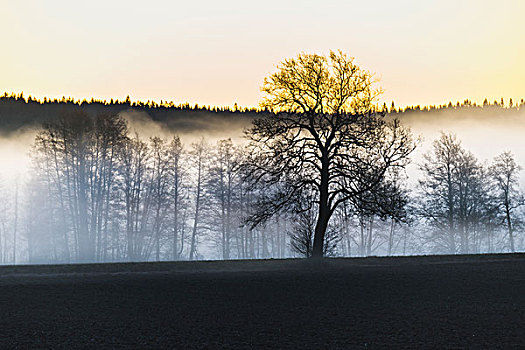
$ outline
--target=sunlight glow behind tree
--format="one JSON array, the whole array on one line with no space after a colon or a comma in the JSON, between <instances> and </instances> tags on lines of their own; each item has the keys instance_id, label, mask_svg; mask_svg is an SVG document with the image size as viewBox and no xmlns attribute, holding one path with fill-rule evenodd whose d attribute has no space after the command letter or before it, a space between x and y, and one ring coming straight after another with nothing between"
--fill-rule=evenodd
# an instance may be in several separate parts
<instances>
[{"instance_id":1,"label":"sunlight glow behind tree","mask_svg":"<svg viewBox=\"0 0 525 350\"><path fill-rule=\"evenodd\" d=\"M374 102L379 90L373 84L372 74L355 65L352 58L341 52L330 52L329 57L303 53L292 59L288 59L278 66L278 70L265 80L262 89L266 95L261 105L280 113L264 118L254 119L253 127L245 132L250 142L248 154L252 157L245 164L246 179L253 184L261 184L267 190L250 219L253 225L258 225L279 212L288 211L302 212L314 207L317 212L312 257L322 258L325 238L330 219L338 206L365 193L373 193L379 190L390 169L405 166L414 147L411 133L396 121L387 122L377 113ZM304 203L301 199L308 192L313 193L314 202Z\"/></svg>"}]
</instances>

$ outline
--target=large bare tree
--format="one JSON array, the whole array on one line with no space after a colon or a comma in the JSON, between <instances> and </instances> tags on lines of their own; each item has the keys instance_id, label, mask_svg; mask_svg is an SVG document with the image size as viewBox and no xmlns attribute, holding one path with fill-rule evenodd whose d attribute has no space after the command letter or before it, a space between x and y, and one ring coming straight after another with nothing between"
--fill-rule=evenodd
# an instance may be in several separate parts
<instances>
[{"instance_id":1,"label":"large bare tree","mask_svg":"<svg viewBox=\"0 0 525 350\"><path fill-rule=\"evenodd\" d=\"M246 134L250 142L248 146L251 156L247 164L246 178L253 183L263 183L267 189L265 197L260 200L257 209L249 219L253 226L262 223L276 213L298 207L297 201L305 191L313 191L315 200L306 206L314 205L317 211L312 257L323 257L323 246L327 229L331 216L339 205L363 193L372 191L382 182L387 171L392 168L405 166L414 147L411 133L396 121L387 121L374 108L375 99L381 90L375 88L373 74L360 68L352 58L341 52L330 52L329 56L301 53L295 58L285 60L277 67L277 71L265 79L262 90L265 94L262 106L272 112L268 117L256 119Z\"/></svg>"}]
</instances>

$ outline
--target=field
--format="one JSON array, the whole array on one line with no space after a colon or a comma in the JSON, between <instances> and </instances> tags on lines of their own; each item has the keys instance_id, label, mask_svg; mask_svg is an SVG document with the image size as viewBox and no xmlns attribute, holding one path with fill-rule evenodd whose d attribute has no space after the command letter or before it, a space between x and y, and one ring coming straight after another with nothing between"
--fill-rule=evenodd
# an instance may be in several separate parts
<instances>
[{"instance_id":1,"label":"field","mask_svg":"<svg viewBox=\"0 0 525 350\"><path fill-rule=\"evenodd\" d=\"M525 254L507 255L445 256L394 258L331 259L318 264L303 260L148 263L0 267L0 348L77 349L179 348L184 349L382 349L405 348L472 349L525 348Z\"/></svg>"}]
</instances>

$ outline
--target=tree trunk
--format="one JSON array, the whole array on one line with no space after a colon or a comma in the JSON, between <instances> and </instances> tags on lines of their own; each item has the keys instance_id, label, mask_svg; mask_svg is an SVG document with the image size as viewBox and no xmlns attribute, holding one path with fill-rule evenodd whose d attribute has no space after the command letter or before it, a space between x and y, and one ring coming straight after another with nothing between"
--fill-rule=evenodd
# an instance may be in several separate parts
<instances>
[{"instance_id":1,"label":"tree trunk","mask_svg":"<svg viewBox=\"0 0 525 350\"><path fill-rule=\"evenodd\" d=\"M79 262L92 262L93 260L91 241L88 224L88 212L87 185L85 182L85 165L82 153L79 162L79 168L77 177L78 185L78 201L79 215L78 219L79 223Z\"/></svg>"},{"instance_id":2,"label":"tree trunk","mask_svg":"<svg viewBox=\"0 0 525 350\"><path fill-rule=\"evenodd\" d=\"M316 258L318 259L323 258L324 253L323 251L324 241L325 235L329 220L330 216L327 206L321 206L315 228L313 249L312 258Z\"/></svg>"},{"instance_id":3,"label":"tree trunk","mask_svg":"<svg viewBox=\"0 0 525 350\"><path fill-rule=\"evenodd\" d=\"M331 211L329 205L329 164L327 152L323 150L322 160L321 175L319 190L319 211L314 233L314 241L312 254L312 258L317 259L322 259L324 255L324 244L325 236L331 214Z\"/></svg>"},{"instance_id":4,"label":"tree trunk","mask_svg":"<svg viewBox=\"0 0 525 350\"><path fill-rule=\"evenodd\" d=\"M388 254L388 256L391 256L393 251L394 238L394 234L395 224L394 220L392 217L391 222L389 234Z\"/></svg>"},{"instance_id":5,"label":"tree trunk","mask_svg":"<svg viewBox=\"0 0 525 350\"><path fill-rule=\"evenodd\" d=\"M372 214L369 219L369 226L368 230L369 232L367 238L366 256L371 256L372 252L373 236L373 227L374 217Z\"/></svg>"},{"instance_id":6,"label":"tree trunk","mask_svg":"<svg viewBox=\"0 0 525 350\"><path fill-rule=\"evenodd\" d=\"M178 223L179 219L178 215L179 209L179 197L178 178L178 174L177 172L175 176L174 189L174 204L173 209L174 213L173 220L173 257L172 257L174 261L179 260L179 256L178 251L179 250L178 243L178 229L179 231Z\"/></svg>"},{"instance_id":7,"label":"tree trunk","mask_svg":"<svg viewBox=\"0 0 525 350\"><path fill-rule=\"evenodd\" d=\"M18 181L16 181L15 186L15 198L14 219L13 240L13 264L16 264L16 256L17 236L18 215Z\"/></svg>"},{"instance_id":8,"label":"tree trunk","mask_svg":"<svg viewBox=\"0 0 525 350\"><path fill-rule=\"evenodd\" d=\"M448 196L447 200L448 218L448 228L449 250L451 254L456 254L456 249L454 233L454 199L452 177L451 171L449 168L447 171L447 184Z\"/></svg>"},{"instance_id":9,"label":"tree trunk","mask_svg":"<svg viewBox=\"0 0 525 350\"><path fill-rule=\"evenodd\" d=\"M193 227L192 234L190 250L189 260L194 260L196 251L196 239L198 227L199 219L199 215L201 195L201 174L202 168L201 159L199 158L198 163L197 189L196 195L195 212ZM198 156L201 157L203 156L201 155Z\"/></svg>"},{"instance_id":10,"label":"tree trunk","mask_svg":"<svg viewBox=\"0 0 525 350\"><path fill-rule=\"evenodd\" d=\"M514 239L513 234L513 229L511 219L510 207L508 202L510 201L506 200L505 207L506 205L506 218L508 230L510 247L511 252L514 253L515 251Z\"/></svg>"}]
</instances>

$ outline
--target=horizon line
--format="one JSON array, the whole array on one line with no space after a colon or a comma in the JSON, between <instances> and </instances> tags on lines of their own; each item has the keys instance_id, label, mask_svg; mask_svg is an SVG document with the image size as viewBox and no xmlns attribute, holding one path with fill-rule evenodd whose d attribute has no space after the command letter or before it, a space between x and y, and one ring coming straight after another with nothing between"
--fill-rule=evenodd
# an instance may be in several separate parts
<instances>
[{"instance_id":1,"label":"horizon line","mask_svg":"<svg viewBox=\"0 0 525 350\"><path fill-rule=\"evenodd\" d=\"M124 99L113 98L105 99L92 97L88 98L78 98L70 96L54 97L43 96L39 97L30 94L24 97L24 90L18 93L5 91L0 95L0 99L7 99L24 100L25 103L34 102L41 104L50 103L70 103L78 105L97 103L107 106L125 104L131 107L168 108L193 109L203 109L211 111L252 112L263 112L269 110L256 106L242 106L236 103L232 105L215 105L184 102L175 103L172 99L171 101L160 99L159 102L153 99L143 100L138 99L132 100L129 95ZM386 101L376 103L379 112L383 110L400 112L414 110L436 110L457 107L491 107L498 106L502 108L519 108L525 105L525 98L514 101L513 98L506 98L502 97L498 100L491 101L487 98L481 103L467 99L446 102L441 104L430 104L428 105L416 104L401 106L397 106L393 99L388 105Z\"/></svg>"}]
</instances>

